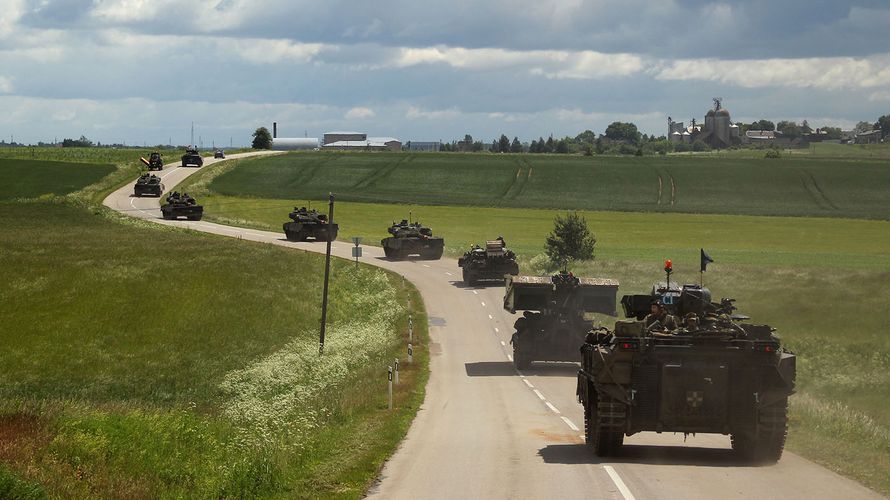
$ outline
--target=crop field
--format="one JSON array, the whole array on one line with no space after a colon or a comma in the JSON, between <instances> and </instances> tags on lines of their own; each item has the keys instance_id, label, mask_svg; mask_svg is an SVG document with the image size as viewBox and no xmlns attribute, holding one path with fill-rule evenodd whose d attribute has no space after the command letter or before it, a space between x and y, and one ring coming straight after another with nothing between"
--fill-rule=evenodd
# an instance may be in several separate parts
<instances>
[{"instance_id":1,"label":"crop field","mask_svg":"<svg viewBox=\"0 0 890 500\"><path fill-rule=\"evenodd\" d=\"M784 341L798 354L798 394L792 398L792 425L788 447L881 491L890 493L890 405L890 342L881 312L890 298L885 286L890 276L890 221L817 217L770 217L738 215L581 211L598 240L596 261L573 266L577 274L618 278L625 293L648 290L652 282L663 278L662 259L672 258L677 271L673 279L682 282L698 282L699 248L704 248L717 260L703 277L716 296L737 297L741 311L777 328ZM391 221L412 216L445 237L447 253L456 257L469 245L501 235L520 256L523 272L546 273L542 244L559 210L449 206L434 206L338 201L335 213L343 240L357 234L376 246ZM201 196L207 218L229 224L279 231L293 205L305 205L307 200L271 198L281 187L264 179L253 181L252 189L267 185L267 191L253 191L251 197L224 195L213 191L222 178L253 172L269 162L246 161L224 172L210 168L189 181ZM311 206L326 209L324 198L315 198ZM363 155L371 161L387 155ZM339 179L336 169L326 174Z\"/></svg>"},{"instance_id":2,"label":"crop field","mask_svg":"<svg viewBox=\"0 0 890 500\"><path fill-rule=\"evenodd\" d=\"M63 202L0 203L0 301L3 305L0 359L0 497L209 497L298 496L313 492L325 496L357 498L405 432L422 398L424 355L402 372L403 385L396 395L399 410L382 419L385 410L386 362L402 351L409 295L422 308L417 292L381 270L337 261L332 270L328 336L324 359L317 356L317 332L323 258L313 254L159 227L139 221L117 222ZM418 332L425 332L425 317L414 311Z\"/></svg>"},{"instance_id":3,"label":"crop field","mask_svg":"<svg viewBox=\"0 0 890 500\"><path fill-rule=\"evenodd\" d=\"M346 154L306 152L253 160L214 179L209 187L215 193L234 196L281 199L322 199L331 191L344 201L441 205L464 205L485 207L552 208L644 212L666 212L880 219L890 219L890 204L886 204L886 193L890 185L890 164L886 159L869 157L839 158L828 155L793 155L776 159L744 157L751 152L720 155L676 155L649 157L419 153Z\"/></svg>"},{"instance_id":4,"label":"crop field","mask_svg":"<svg viewBox=\"0 0 890 500\"><path fill-rule=\"evenodd\" d=\"M0 159L0 200L10 200L16 198L34 198L46 195L66 195L99 181L103 177L115 170L114 165L102 164L61 162L52 161Z\"/></svg>"}]
</instances>

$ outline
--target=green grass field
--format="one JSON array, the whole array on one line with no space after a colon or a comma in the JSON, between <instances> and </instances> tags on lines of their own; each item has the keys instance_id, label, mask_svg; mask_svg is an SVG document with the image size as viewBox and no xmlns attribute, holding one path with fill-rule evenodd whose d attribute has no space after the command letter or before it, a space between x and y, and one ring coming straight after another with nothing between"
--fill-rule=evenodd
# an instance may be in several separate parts
<instances>
[{"instance_id":1,"label":"green grass field","mask_svg":"<svg viewBox=\"0 0 890 500\"><path fill-rule=\"evenodd\" d=\"M52 195L63 196L95 183L116 169L113 165L103 164L81 163L34 160L0 159L0 200L9 200L17 198L35 198L46 195Z\"/></svg>"},{"instance_id":2,"label":"green grass field","mask_svg":"<svg viewBox=\"0 0 890 500\"><path fill-rule=\"evenodd\" d=\"M663 279L662 259L672 257L676 270L675 281L698 282L699 248L705 248L715 259L704 279L717 297L734 296L743 312L778 328L783 340L798 353L798 394L792 398L792 426L788 447L886 493L890 491L890 388L890 339L883 334L883 310L890 298L885 285L890 276L890 221L841 218L583 211L598 240L596 261L574 266L577 274L619 278L624 293L647 291L653 281ZM445 238L448 253L455 257L470 244L502 235L519 254L524 272L542 273L543 242L558 210L340 202L335 207L342 240L360 234L368 244L378 244L390 222L408 216L408 211ZM268 168L286 168L278 161L246 161L226 170L207 169L189 182L204 204L206 217L224 223L280 231L292 206L306 201L271 198L281 187L264 177L244 181L255 197L223 195L212 190L223 180ZM336 162L384 161L387 155L331 155L326 176L343 179L336 169ZM477 160L508 161L502 156L477 155ZM312 206L323 208L327 204L318 197ZM463 170L451 170L451 176L465 175ZM438 180L440 186L453 185L447 180Z\"/></svg>"},{"instance_id":3,"label":"green grass field","mask_svg":"<svg viewBox=\"0 0 890 500\"><path fill-rule=\"evenodd\" d=\"M333 266L326 355L317 357L317 333L323 259L317 255L129 221L121 223L64 202L50 203L0 203L0 301L3 305L0 359L0 497L47 495L54 497L175 497L308 496L359 497L406 430L422 398L426 357L420 348L415 366L404 368L396 412L385 411L386 364L403 352L408 297L422 310L420 297L400 279L376 269L337 260ZM418 332L425 332L425 315L413 312Z\"/></svg>"},{"instance_id":4,"label":"green grass field","mask_svg":"<svg viewBox=\"0 0 890 500\"><path fill-rule=\"evenodd\" d=\"M331 191L344 201L438 205L464 205L490 207L549 208L645 212L665 212L890 219L890 204L886 203L886 193L890 185L890 163L885 159L795 155L779 159L752 158L741 155L672 155L661 157L640 157L416 153L342 154L324 152L306 152L253 160L214 179L208 187L214 192L232 196L283 199L322 199Z\"/></svg>"},{"instance_id":5,"label":"green grass field","mask_svg":"<svg viewBox=\"0 0 890 500\"><path fill-rule=\"evenodd\" d=\"M335 265L326 357L317 359L318 278L308 271L320 265L317 257L265 246L169 229L117 216L99 204L107 194L135 177L150 150L90 148L0 148L0 161L17 168L35 161L46 164L27 182L48 199L40 203L0 203L0 263L6 271L0 281L3 309L0 361L0 498L85 497L359 497L403 436L423 398L429 360L422 346L427 327L421 299L410 284L377 271ZM395 391L397 412L384 411L385 367L404 347L406 302L414 305L416 365L402 368L402 383ZM57 189L59 168L79 173L78 184L66 192ZM114 171L96 181L84 175L95 163ZM15 198L22 198L24 173L10 171ZM166 164L175 164L181 151L165 151Z\"/></svg>"}]
</instances>

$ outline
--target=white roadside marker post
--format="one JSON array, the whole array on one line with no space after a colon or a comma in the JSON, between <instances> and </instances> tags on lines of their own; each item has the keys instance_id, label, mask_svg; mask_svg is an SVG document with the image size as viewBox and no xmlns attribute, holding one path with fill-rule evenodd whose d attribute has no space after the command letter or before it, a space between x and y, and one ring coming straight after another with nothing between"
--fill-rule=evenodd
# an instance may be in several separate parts
<instances>
[{"instance_id":1,"label":"white roadside marker post","mask_svg":"<svg viewBox=\"0 0 890 500\"><path fill-rule=\"evenodd\" d=\"M408 359L407 357L409 363L413 363L413 347L411 343L408 343L408 347L407 351L408 355Z\"/></svg>"},{"instance_id":2,"label":"white roadside marker post","mask_svg":"<svg viewBox=\"0 0 890 500\"><path fill-rule=\"evenodd\" d=\"M399 385L399 362L398 358L396 358L394 364L395 369L394 380L395 385Z\"/></svg>"},{"instance_id":3,"label":"white roadside marker post","mask_svg":"<svg viewBox=\"0 0 890 500\"><path fill-rule=\"evenodd\" d=\"M393 367L389 365L388 370L388 409L391 410L393 409Z\"/></svg>"},{"instance_id":4,"label":"white roadside marker post","mask_svg":"<svg viewBox=\"0 0 890 500\"><path fill-rule=\"evenodd\" d=\"M409 314L408 326L409 334L409 340L413 342L413 316Z\"/></svg>"}]
</instances>

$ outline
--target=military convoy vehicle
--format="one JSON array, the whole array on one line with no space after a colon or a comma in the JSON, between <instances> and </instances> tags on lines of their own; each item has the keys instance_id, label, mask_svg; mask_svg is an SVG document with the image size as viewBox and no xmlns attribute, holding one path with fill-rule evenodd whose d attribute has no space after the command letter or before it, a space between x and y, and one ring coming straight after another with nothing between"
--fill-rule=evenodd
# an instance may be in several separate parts
<instances>
[{"instance_id":1,"label":"military convoy vehicle","mask_svg":"<svg viewBox=\"0 0 890 500\"><path fill-rule=\"evenodd\" d=\"M223 150L221 149L216 149L214 153L214 159L225 159L225 154Z\"/></svg>"},{"instance_id":2,"label":"military convoy vehicle","mask_svg":"<svg viewBox=\"0 0 890 500\"><path fill-rule=\"evenodd\" d=\"M338 230L338 224L328 222L327 215L320 213L315 209L308 210L304 207L298 208L296 206L289 216L293 221L284 223L283 227L286 237L289 241L304 241L308 238L312 238L317 241L332 241L337 238Z\"/></svg>"},{"instance_id":3,"label":"military convoy vehicle","mask_svg":"<svg viewBox=\"0 0 890 500\"><path fill-rule=\"evenodd\" d=\"M203 206L197 204L196 200L186 193L181 193L174 191L166 197L166 204L161 206L161 210L163 218L169 220L177 219L185 216L188 220L195 221L201 220L203 213Z\"/></svg>"},{"instance_id":4,"label":"military convoy vehicle","mask_svg":"<svg viewBox=\"0 0 890 500\"><path fill-rule=\"evenodd\" d=\"M192 166L201 167L203 166L203 159L196 148L191 148L191 147L187 149L185 154L181 158L182 163L181 164L182 167Z\"/></svg>"},{"instance_id":5,"label":"military convoy vehicle","mask_svg":"<svg viewBox=\"0 0 890 500\"><path fill-rule=\"evenodd\" d=\"M672 285L658 282L649 294L624 296L621 301L627 320L617 322L614 330L600 329L591 333L582 348L582 365L578 374L577 395L584 408L586 441L600 457L615 454L623 444L624 437L643 431L693 433L717 433L731 436L732 447L743 460L758 463L774 463L782 456L787 430L787 400L794 391L796 367L794 354L784 349L770 326L742 322L749 317L735 313L732 298L712 303L709 289L696 285ZM642 321L653 302L664 304L668 312L683 319L672 332L653 320L648 326Z\"/></svg>"},{"instance_id":6,"label":"military convoy vehicle","mask_svg":"<svg viewBox=\"0 0 890 500\"><path fill-rule=\"evenodd\" d=\"M440 237L434 237L431 229L422 225L418 222L409 223L407 219L403 219L401 222L392 224L388 231L392 236L382 239L381 243L386 257L390 259L404 259L412 255L418 255L421 259L434 260L441 258L444 248L444 239Z\"/></svg>"},{"instance_id":7,"label":"military convoy vehicle","mask_svg":"<svg viewBox=\"0 0 890 500\"><path fill-rule=\"evenodd\" d=\"M163 170L163 162L161 156L158 152L152 152L148 160L147 161L144 157L140 157L141 162L145 164L149 171L158 171Z\"/></svg>"},{"instance_id":8,"label":"military convoy vehicle","mask_svg":"<svg viewBox=\"0 0 890 500\"><path fill-rule=\"evenodd\" d=\"M512 337L513 361L517 369L527 369L533 361L556 361L581 362L579 351L593 325L591 320L584 316L589 313L599 313L616 316L617 280L594 278L579 278L570 273L561 273L550 277L526 276L507 277L504 308L511 313L522 310L524 315L514 323L515 331Z\"/></svg>"},{"instance_id":9,"label":"military convoy vehicle","mask_svg":"<svg viewBox=\"0 0 890 500\"><path fill-rule=\"evenodd\" d=\"M462 270L462 277L465 284L469 286L481 280L503 280L506 275L518 275L519 271L514 252L506 248L503 238L487 241L484 249L476 245L459 258L458 265Z\"/></svg>"},{"instance_id":10,"label":"military convoy vehicle","mask_svg":"<svg viewBox=\"0 0 890 500\"><path fill-rule=\"evenodd\" d=\"M146 195L150 195L160 197L164 190L164 186L161 181L161 178L155 175L147 173L143 173L137 180L134 187L134 196L139 197Z\"/></svg>"}]
</instances>

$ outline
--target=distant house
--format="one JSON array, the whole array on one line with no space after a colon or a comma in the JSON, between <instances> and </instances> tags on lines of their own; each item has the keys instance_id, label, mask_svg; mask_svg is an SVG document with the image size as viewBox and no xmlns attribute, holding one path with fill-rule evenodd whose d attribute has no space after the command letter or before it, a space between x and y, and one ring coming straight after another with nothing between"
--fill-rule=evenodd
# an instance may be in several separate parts
<instances>
[{"instance_id":1,"label":"distant house","mask_svg":"<svg viewBox=\"0 0 890 500\"><path fill-rule=\"evenodd\" d=\"M866 132L859 132L855 137L855 144L876 144L881 142L882 136L882 130L873 130Z\"/></svg>"}]
</instances>

